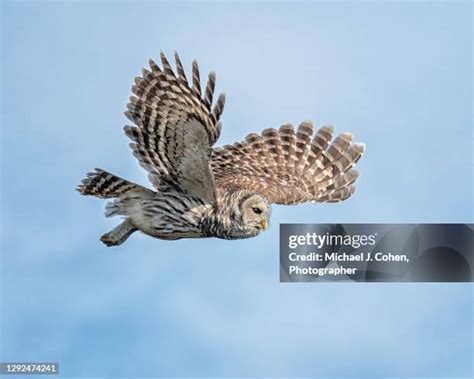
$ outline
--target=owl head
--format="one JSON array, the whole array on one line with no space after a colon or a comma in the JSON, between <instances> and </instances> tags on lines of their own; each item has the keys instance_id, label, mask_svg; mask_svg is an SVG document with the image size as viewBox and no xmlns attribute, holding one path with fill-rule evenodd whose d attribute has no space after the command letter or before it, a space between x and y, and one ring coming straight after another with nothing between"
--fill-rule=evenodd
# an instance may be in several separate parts
<instances>
[{"instance_id":1,"label":"owl head","mask_svg":"<svg viewBox=\"0 0 474 379\"><path fill-rule=\"evenodd\" d=\"M246 235L256 235L267 228L270 216L270 205L266 198L259 194L251 192L245 191L239 191L236 201L235 206L237 208L235 213L238 219L238 222Z\"/></svg>"}]
</instances>

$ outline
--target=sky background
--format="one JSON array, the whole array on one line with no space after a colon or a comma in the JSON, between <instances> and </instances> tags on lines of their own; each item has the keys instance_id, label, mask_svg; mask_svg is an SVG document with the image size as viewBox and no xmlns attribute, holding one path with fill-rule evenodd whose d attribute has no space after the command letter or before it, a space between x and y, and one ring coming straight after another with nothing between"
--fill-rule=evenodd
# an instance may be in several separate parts
<instances>
[{"instance_id":1,"label":"sky background","mask_svg":"<svg viewBox=\"0 0 474 379\"><path fill-rule=\"evenodd\" d=\"M473 222L472 143L472 6L470 2L362 3L182 3L2 2L1 209L1 361L60 361L62 377L226 376L355 377L473 377L473 284L289 284L279 283L278 240L279 223L402 222ZM81 197L73 190L85 173L98 166L144 185L146 176L132 156L121 128L127 122L123 115L133 79L152 56L158 59L160 48L170 56L177 49L189 73L192 58L199 60L203 75L213 69L217 74L217 89L228 95L220 143L231 143L254 131L309 119L319 125L331 123L337 132L352 131L356 140L367 144L366 154L358 165L361 175L355 196L345 203L274 207L270 229L257 238L242 241L202 240L160 241L135 233L121 248L107 249L97 240L120 220L103 218L104 201Z\"/></svg>"}]
</instances>

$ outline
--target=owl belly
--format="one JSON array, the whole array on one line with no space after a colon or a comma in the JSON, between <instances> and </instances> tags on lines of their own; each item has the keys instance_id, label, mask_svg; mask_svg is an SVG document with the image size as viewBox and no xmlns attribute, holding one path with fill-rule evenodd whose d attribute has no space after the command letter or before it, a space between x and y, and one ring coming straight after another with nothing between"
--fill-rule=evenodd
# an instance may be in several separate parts
<instances>
[{"instance_id":1,"label":"owl belly","mask_svg":"<svg viewBox=\"0 0 474 379\"><path fill-rule=\"evenodd\" d=\"M133 222L142 232L153 237L168 240L172 240L184 238L196 238L209 236L208 227L208 219L213 210L212 205L203 203L200 199L185 196L178 193L161 193L150 199L142 200L133 206L133 210L129 214Z\"/></svg>"}]
</instances>

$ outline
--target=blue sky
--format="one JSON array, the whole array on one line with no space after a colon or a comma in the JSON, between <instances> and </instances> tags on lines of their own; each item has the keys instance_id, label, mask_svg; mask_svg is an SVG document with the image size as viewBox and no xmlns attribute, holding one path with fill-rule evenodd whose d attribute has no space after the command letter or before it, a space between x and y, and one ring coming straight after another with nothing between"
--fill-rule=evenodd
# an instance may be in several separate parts
<instances>
[{"instance_id":1,"label":"blue sky","mask_svg":"<svg viewBox=\"0 0 474 379\"><path fill-rule=\"evenodd\" d=\"M63 377L165 376L416 377L472 377L472 284L279 284L278 223L390 222L473 222L472 185L472 6L470 2L361 3L186 3L2 2L2 162L1 360L60 361ZM192 58L198 59L203 73L215 69L218 89L228 95L221 144L241 139L248 133L310 118L318 125L332 123L337 132L352 131L357 141L366 142L368 151L358 166L361 174L355 196L345 203L273 208L270 230L257 238L240 241L203 240L159 241L137 234L118 249L106 249L97 239L119 221L103 218L103 201L80 197L73 189L88 170L98 166L143 184L147 178L131 154L121 128L126 122L123 113L133 79L151 56L158 58L160 48L170 55L177 49L189 69Z\"/></svg>"}]
</instances>

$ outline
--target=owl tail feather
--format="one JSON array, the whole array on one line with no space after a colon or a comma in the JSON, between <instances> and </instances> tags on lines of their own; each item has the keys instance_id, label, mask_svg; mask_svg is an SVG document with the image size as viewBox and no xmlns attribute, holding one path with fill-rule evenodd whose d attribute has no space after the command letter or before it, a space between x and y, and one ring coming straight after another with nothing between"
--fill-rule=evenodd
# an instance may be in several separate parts
<instances>
[{"instance_id":1,"label":"owl tail feather","mask_svg":"<svg viewBox=\"0 0 474 379\"><path fill-rule=\"evenodd\" d=\"M117 246L123 243L138 229L132 220L134 213L141 210L135 206L143 200L151 198L157 194L154 191L114 175L101 169L95 169L95 171L88 174L78 187L77 191L82 195L94 196L105 199L111 198L115 200L106 204L106 217L111 217L117 215L121 215L126 216L125 220L111 231L105 234L101 237L101 241L108 246Z\"/></svg>"},{"instance_id":2,"label":"owl tail feather","mask_svg":"<svg viewBox=\"0 0 474 379\"><path fill-rule=\"evenodd\" d=\"M77 191L82 195L88 195L100 198L118 198L130 192L140 192L154 194L151 190L110 173L104 170L96 168L94 172L88 173L86 178L82 180L81 184L77 187Z\"/></svg>"}]
</instances>

